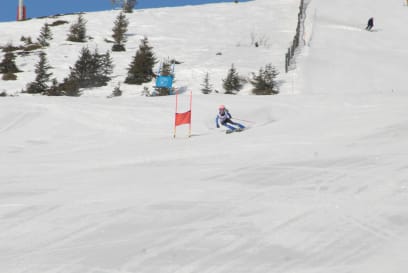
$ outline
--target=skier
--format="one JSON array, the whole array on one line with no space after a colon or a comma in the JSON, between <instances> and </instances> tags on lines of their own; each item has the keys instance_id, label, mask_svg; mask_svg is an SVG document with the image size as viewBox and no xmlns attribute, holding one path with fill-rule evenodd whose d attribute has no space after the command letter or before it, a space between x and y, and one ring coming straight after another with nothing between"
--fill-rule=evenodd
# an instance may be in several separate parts
<instances>
[{"instance_id":1,"label":"skier","mask_svg":"<svg viewBox=\"0 0 408 273\"><path fill-rule=\"evenodd\" d=\"M245 127L245 126L239 123L232 121L232 116L227 109L226 109L224 105L220 105L218 114L216 118L216 127L218 128L220 127L219 122L224 126L228 128L227 132L240 131L246 128ZM231 125L239 126L237 127L235 127Z\"/></svg>"},{"instance_id":2,"label":"skier","mask_svg":"<svg viewBox=\"0 0 408 273\"><path fill-rule=\"evenodd\" d=\"M372 17L370 18L369 19L367 25L365 29L369 31L371 31L372 27L373 29L374 23L374 18Z\"/></svg>"}]
</instances>

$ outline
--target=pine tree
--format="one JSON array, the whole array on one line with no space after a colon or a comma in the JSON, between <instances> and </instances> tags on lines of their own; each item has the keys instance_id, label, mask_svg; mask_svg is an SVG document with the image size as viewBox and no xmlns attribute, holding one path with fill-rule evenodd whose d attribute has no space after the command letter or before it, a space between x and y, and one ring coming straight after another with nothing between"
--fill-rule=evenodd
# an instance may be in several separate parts
<instances>
[{"instance_id":1,"label":"pine tree","mask_svg":"<svg viewBox=\"0 0 408 273\"><path fill-rule=\"evenodd\" d=\"M7 52L4 56L4 57L1 63L0 64L0 73L8 74L9 73L16 73L21 72L17 67L15 61L16 55L12 52Z\"/></svg>"},{"instance_id":2,"label":"pine tree","mask_svg":"<svg viewBox=\"0 0 408 273\"><path fill-rule=\"evenodd\" d=\"M0 64L0 73L2 73L3 74L2 79L6 81L12 80L16 80L18 78L17 77L14 73L22 72L17 68L15 61L16 55L12 52L6 52L2 61Z\"/></svg>"},{"instance_id":3,"label":"pine tree","mask_svg":"<svg viewBox=\"0 0 408 273\"><path fill-rule=\"evenodd\" d=\"M113 72L114 64L113 66L113 61L112 59L109 51L107 51L103 56L102 54L101 63L101 74L106 77L109 77Z\"/></svg>"},{"instance_id":4,"label":"pine tree","mask_svg":"<svg viewBox=\"0 0 408 273\"><path fill-rule=\"evenodd\" d=\"M169 61L164 61L161 68L160 73L160 75L165 76L172 76L174 78L175 76L173 71L172 70L172 63Z\"/></svg>"},{"instance_id":5,"label":"pine tree","mask_svg":"<svg viewBox=\"0 0 408 273\"><path fill-rule=\"evenodd\" d=\"M49 26L46 22L43 27L42 27L40 31L40 35L37 40L37 41L40 45L44 47L49 46L49 45L48 41L53 39L50 27Z\"/></svg>"},{"instance_id":6,"label":"pine tree","mask_svg":"<svg viewBox=\"0 0 408 273\"><path fill-rule=\"evenodd\" d=\"M47 84L50 80L52 73L48 73L48 71L51 67L48 65L48 61L47 60L46 55L44 52L40 52L40 56L39 54L40 59L38 63L36 64L35 69L36 77L34 82L28 84L26 92L32 94L46 92L48 88Z\"/></svg>"},{"instance_id":7,"label":"pine tree","mask_svg":"<svg viewBox=\"0 0 408 273\"><path fill-rule=\"evenodd\" d=\"M126 80L125 78L125 83L132 84L140 84L145 83L151 81L154 75L153 68L156 62L156 59L152 50L152 46L149 46L147 36L141 42L139 49L133 59L128 70L128 74Z\"/></svg>"},{"instance_id":8,"label":"pine tree","mask_svg":"<svg viewBox=\"0 0 408 273\"><path fill-rule=\"evenodd\" d=\"M72 24L70 28L70 31L67 38L68 41L77 42L86 42L86 25L87 21L84 18L82 14L79 14L78 18L76 23Z\"/></svg>"},{"instance_id":9,"label":"pine tree","mask_svg":"<svg viewBox=\"0 0 408 273\"><path fill-rule=\"evenodd\" d=\"M123 0L123 11L126 13L132 13L135 6L136 6L137 2L137 0Z\"/></svg>"},{"instance_id":10,"label":"pine tree","mask_svg":"<svg viewBox=\"0 0 408 273\"><path fill-rule=\"evenodd\" d=\"M97 50L93 53L94 65L95 65L94 70L95 74L91 77L94 79L94 86L104 86L110 80L110 76L113 72L113 62L109 51L108 51L104 54L99 54Z\"/></svg>"},{"instance_id":11,"label":"pine tree","mask_svg":"<svg viewBox=\"0 0 408 273\"><path fill-rule=\"evenodd\" d=\"M254 86L253 90L252 90L254 94L259 95L268 95L277 94L279 93L276 78L279 73L277 72L276 68L271 65L273 64L267 64L265 67L260 69L258 75L253 74L253 78L250 83Z\"/></svg>"},{"instance_id":12,"label":"pine tree","mask_svg":"<svg viewBox=\"0 0 408 273\"><path fill-rule=\"evenodd\" d=\"M110 76L113 71L113 67L112 60L108 51L106 54L99 54L96 49L93 54L86 46L81 50L79 58L71 70L69 77L63 82L70 86L75 87L74 83L75 81L79 88L84 88L97 87L104 86L110 80ZM74 91L75 91L75 88L69 88Z\"/></svg>"},{"instance_id":13,"label":"pine tree","mask_svg":"<svg viewBox=\"0 0 408 273\"><path fill-rule=\"evenodd\" d=\"M89 87L93 86L91 81L92 79L91 73L92 74L95 66L93 57L90 51L87 47L83 47L80 53L79 59L76 62L73 68L70 69L71 71L69 78L71 80L75 80L77 81L80 88Z\"/></svg>"},{"instance_id":14,"label":"pine tree","mask_svg":"<svg viewBox=\"0 0 408 273\"><path fill-rule=\"evenodd\" d=\"M212 92L213 88L210 84L209 81L209 73L207 72L202 85L200 86L202 86L201 90L203 94L210 94Z\"/></svg>"},{"instance_id":15,"label":"pine tree","mask_svg":"<svg viewBox=\"0 0 408 273\"><path fill-rule=\"evenodd\" d=\"M241 90L243 86L242 81L239 76L233 64L232 64L231 68L230 68L226 79L223 80L223 87L226 92L224 93L227 94L235 94Z\"/></svg>"},{"instance_id":16,"label":"pine tree","mask_svg":"<svg viewBox=\"0 0 408 273\"><path fill-rule=\"evenodd\" d=\"M112 48L112 51L125 51L124 43L125 44L127 40L127 39L125 35L126 34L129 22L123 12L121 12L117 17L114 23L114 26L112 30L113 32L112 36L115 42L115 43Z\"/></svg>"},{"instance_id":17,"label":"pine tree","mask_svg":"<svg viewBox=\"0 0 408 273\"><path fill-rule=\"evenodd\" d=\"M48 63L46 55L46 53L42 52L40 52L40 56L39 54L40 59L36 66L35 72L36 74L36 82L37 82L42 85L46 86L46 83L50 81L50 76L51 78L52 73L48 73L48 71L51 67Z\"/></svg>"}]
</instances>

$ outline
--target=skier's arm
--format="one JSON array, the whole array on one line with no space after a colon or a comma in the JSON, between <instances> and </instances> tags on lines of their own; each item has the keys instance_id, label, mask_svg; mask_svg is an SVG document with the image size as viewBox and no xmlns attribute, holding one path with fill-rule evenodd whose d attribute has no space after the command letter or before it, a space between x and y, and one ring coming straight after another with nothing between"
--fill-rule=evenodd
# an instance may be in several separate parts
<instances>
[{"instance_id":1,"label":"skier's arm","mask_svg":"<svg viewBox=\"0 0 408 273\"><path fill-rule=\"evenodd\" d=\"M219 121L218 123L219 119L219 117L217 114L216 121L216 126L217 128L221 127L219 125Z\"/></svg>"}]
</instances>

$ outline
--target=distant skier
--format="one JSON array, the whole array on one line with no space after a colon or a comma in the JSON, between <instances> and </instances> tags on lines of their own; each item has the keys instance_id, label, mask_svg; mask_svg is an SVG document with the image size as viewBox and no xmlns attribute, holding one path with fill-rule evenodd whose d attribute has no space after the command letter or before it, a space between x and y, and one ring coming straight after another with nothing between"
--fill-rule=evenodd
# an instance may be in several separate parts
<instances>
[{"instance_id":1,"label":"distant skier","mask_svg":"<svg viewBox=\"0 0 408 273\"><path fill-rule=\"evenodd\" d=\"M230 132L235 131L239 131L245 129L245 126L239 123L232 121L232 116L229 112L225 107L224 105L220 105L218 110L219 110L218 114L216 118L216 127L218 128L220 127L219 123L224 126L228 128ZM234 125L238 127L231 126Z\"/></svg>"},{"instance_id":2,"label":"distant skier","mask_svg":"<svg viewBox=\"0 0 408 273\"><path fill-rule=\"evenodd\" d=\"M369 19L367 23L366 30L371 31L372 27L373 29L374 23L374 18L372 17L370 18Z\"/></svg>"}]
</instances>

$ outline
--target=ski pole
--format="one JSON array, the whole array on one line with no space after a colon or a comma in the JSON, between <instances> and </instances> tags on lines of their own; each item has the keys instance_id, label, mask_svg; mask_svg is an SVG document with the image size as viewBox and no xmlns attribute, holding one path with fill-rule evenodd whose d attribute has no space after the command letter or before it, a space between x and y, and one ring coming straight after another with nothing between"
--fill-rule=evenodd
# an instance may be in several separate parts
<instances>
[{"instance_id":1,"label":"ski pole","mask_svg":"<svg viewBox=\"0 0 408 273\"><path fill-rule=\"evenodd\" d=\"M242 119L237 118L233 118L233 119L245 122L252 123L256 123L256 122Z\"/></svg>"}]
</instances>

